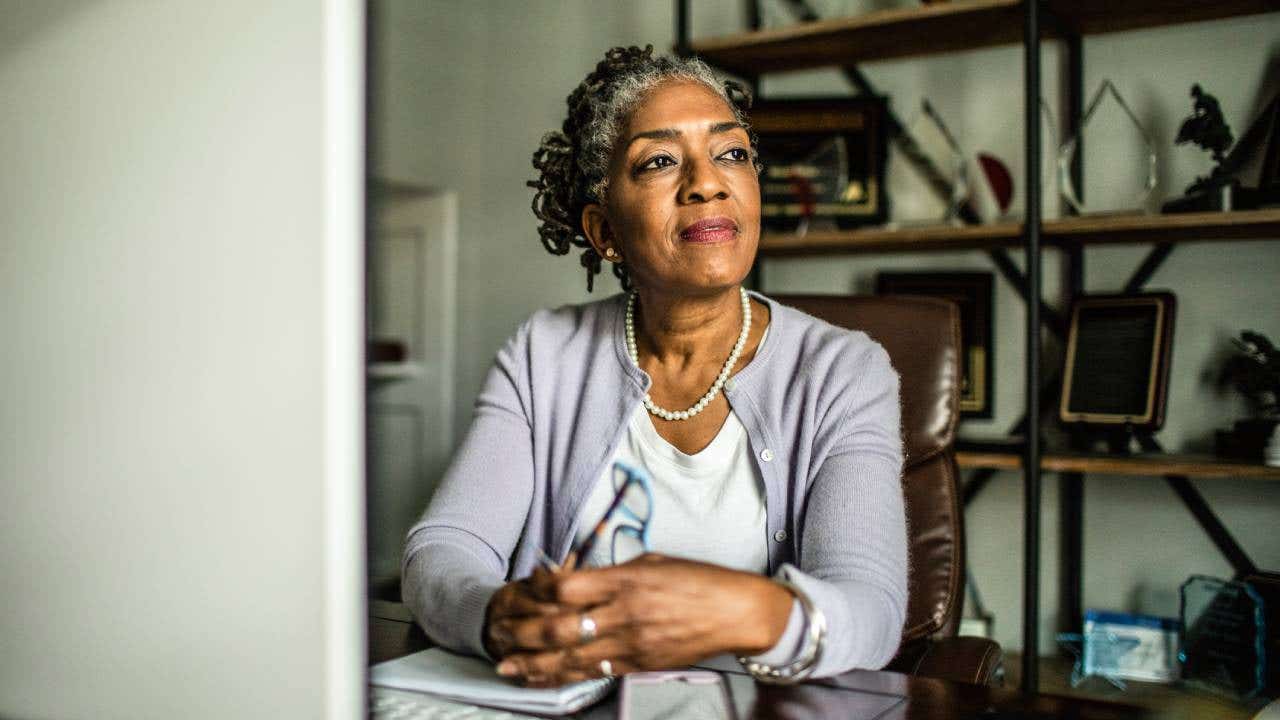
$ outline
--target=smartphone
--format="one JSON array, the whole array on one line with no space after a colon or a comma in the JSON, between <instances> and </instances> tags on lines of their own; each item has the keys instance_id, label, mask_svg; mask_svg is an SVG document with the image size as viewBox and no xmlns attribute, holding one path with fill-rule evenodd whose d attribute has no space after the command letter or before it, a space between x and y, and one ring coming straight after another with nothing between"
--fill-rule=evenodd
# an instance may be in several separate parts
<instances>
[{"instance_id":1,"label":"smartphone","mask_svg":"<svg viewBox=\"0 0 1280 720\"><path fill-rule=\"evenodd\" d=\"M665 720L679 717L683 720L737 720L730 694L720 674L708 671L685 670L633 673L624 676L622 682L619 720Z\"/></svg>"}]
</instances>

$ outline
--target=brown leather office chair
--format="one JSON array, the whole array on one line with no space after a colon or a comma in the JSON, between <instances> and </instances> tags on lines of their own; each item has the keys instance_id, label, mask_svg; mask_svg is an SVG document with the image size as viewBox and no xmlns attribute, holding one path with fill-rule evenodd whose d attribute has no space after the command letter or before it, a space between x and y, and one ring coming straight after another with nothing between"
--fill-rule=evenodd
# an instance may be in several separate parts
<instances>
[{"instance_id":1,"label":"brown leather office chair","mask_svg":"<svg viewBox=\"0 0 1280 720\"><path fill-rule=\"evenodd\" d=\"M993 683L1003 663L999 645L982 637L957 637L965 585L964 525L953 442L958 416L961 353L958 307L950 301L914 296L849 296L781 295L772 298L839 326L864 331L886 349L901 381L902 425L905 453L903 485L907 516L910 566L907 617L900 651L886 669L900 672L980 684Z\"/></svg>"}]
</instances>

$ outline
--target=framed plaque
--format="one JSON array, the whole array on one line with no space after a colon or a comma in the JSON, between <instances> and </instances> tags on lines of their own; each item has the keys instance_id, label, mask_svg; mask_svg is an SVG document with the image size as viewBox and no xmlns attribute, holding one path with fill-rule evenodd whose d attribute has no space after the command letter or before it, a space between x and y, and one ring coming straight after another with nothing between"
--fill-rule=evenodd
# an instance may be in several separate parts
<instances>
[{"instance_id":1,"label":"framed plaque","mask_svg":"<svg viewBox=\"0 0 1280 720\"><path fill-rule=\"evenodd\" d=\"M883 295L892 294L923 295L954 301L958 305L961 323L961 342L964 349L961 359L962 380L959 407L962 417L992 418L994 385L991 374L994 363L992 338L993 320L993 277L992 273L940 272L882 272L877 275L876 292Z\"/></svg>"},{"instance_id":2,"label":"framed plaque","mask_svg":"<svg viewBox=\"0 0 1280 720\"><path fill-rule=\"evenodd\" d=\"M759 153L764 168L761 179L763 225L768 230L790 232L806 229L812 224L825 223L843 229L884 222L888 216L888 203L884 179L886 152L886 100L880 96L831 99L810 99L761 102L750 111L751 128L759 137Z\"/></svg>"},{"instance_id":3,"label":"framed plaque","mask_svg":"<svg viewBox=\"0 0 1280 720\"><path fill-rule=\"evenodd\" d=\"M1072 308L1064 367L1064 381L1059 414L1064 423L1096 425L1123 425L1150 431L1158 430L1164 422L1176 300L1169 292L1131 295L1099 295L1078 297Z\"/></svg>"}]
</instances>

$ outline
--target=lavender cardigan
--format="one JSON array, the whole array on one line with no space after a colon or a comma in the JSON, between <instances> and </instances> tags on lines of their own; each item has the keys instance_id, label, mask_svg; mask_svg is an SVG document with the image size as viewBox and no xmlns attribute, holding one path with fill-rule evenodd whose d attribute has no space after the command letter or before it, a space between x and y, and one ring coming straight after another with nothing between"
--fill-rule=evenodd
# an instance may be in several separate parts
<instances>
[{"instance_id":1,"label":"lavender cardigan","mask_svg":"<svg viewBox=\"0 0 1280 720\"><path fill-rule=\"evenodd\" d=\"M539 548L558 560L569 552L579 509L614 453L652 380L631 362L625 350L623 324L624 294L599 301L534 313L499 352L476 403L475 419L422 518L408 533L402 564L404 600L427 634L441 645L483 656L481 631L491 594L509 580L526 576L536 568ZM782 573L809 594L828 621L827 643L815 675L829 676L854 668L880 668L895 655L904 621L907 592L907 553L901 473L899 382L883 348L861 332L844 330L754 293L771 311L770 332L750 363L725 383L723 392L748 433L750 446L765 486L770 574Z\"/></svg>"}]
</instances>

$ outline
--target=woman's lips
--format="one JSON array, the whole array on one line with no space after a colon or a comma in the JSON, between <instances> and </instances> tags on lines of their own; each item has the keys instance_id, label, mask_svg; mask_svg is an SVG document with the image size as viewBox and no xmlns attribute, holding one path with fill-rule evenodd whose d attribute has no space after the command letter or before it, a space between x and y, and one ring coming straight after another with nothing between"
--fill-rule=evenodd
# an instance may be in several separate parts
<instances>
[{"instance_id":1,"label":"woman's lips","mask_svg":"<svg viewBox=\"0 0 1280 720\"><path fill-rule=\"evenodd\" d=\"M730 241L737 235L738 226L732 219L725 217L715 217L697 221L681 231L680 236L684 241L694 243L713 243Z\"/></svg>"}]
</instances>

